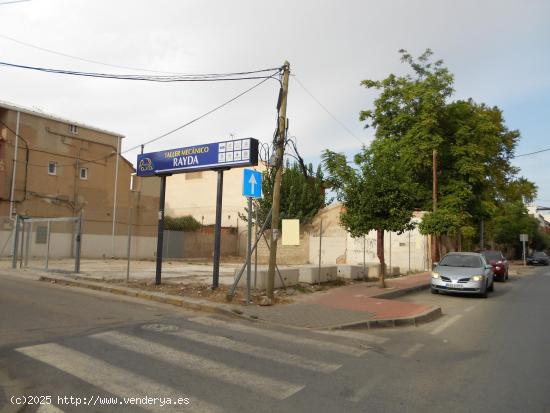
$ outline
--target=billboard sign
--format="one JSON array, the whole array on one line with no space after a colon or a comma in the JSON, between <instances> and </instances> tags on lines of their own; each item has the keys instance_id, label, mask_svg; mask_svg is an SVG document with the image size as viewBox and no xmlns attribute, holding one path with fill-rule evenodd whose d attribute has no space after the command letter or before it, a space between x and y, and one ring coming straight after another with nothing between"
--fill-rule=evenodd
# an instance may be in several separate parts
<instances>
[{"instance_id":1,"label":"billboard sign","mask_svg":"<svg viewBox=\"0 0 550 413\"><path fill-rule=\"evenodd\" d=\"M228 169L233 167L256 166L258 163L258 140L253 138L247 138L185 147L138 155L137 162L137 176L146 176L164 175L198 171L205 170Z\"/></svg>"}]
</instances>

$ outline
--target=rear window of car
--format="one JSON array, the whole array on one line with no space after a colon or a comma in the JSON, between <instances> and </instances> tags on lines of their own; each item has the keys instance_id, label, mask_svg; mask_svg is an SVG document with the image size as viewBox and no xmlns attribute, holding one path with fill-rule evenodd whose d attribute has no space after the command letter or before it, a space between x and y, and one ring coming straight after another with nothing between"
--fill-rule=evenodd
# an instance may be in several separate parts
<instances>
[{"instance_id":1,"label":"rear window of car","mask_svg":"<svg viewBox=\"0 0 550 413\"><path fill-rule=\"evenodd\" d=\"M461 267L478 268L482 268L482 262L479 256L471 255L446 255L441 261L439 265L444 266Z\"/></svg>"},{"instance_id":2,"label":"rear window of car","mask_svg":"<svg viewBox=\"0 0 550 413\"><path fill-rule=\"evenodd\" d=\"M502 259L502 256L500 252L496 251L486 251L482 253L486 259L486 260L491 261L498 261Z\"/></svg>"},{"instance_id":3,"label":"rear window of car","mask_svg":"<svg viewBox=\"0 0 550 413\"><path fill-rule=\"evenodd\" d=\"M542 258L540 257L545 257L547 256L545 252L536 252L532 255L535 257Z\"/></svg>"}]
</instances>

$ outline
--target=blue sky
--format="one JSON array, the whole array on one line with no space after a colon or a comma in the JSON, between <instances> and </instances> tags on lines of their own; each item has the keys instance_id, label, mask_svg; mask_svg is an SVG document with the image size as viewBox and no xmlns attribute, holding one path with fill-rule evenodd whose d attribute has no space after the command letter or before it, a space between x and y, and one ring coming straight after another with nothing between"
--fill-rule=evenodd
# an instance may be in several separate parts
<instances>
[{"instance_id":1,"label":"blue sky","mask_svg":"<svg viewBox=\"0 0 550 413\"><path fill-rule=\"evenodd\" d=\"M0 6L3 24L0 30L0 60L16 63L79 70L125 73L129 71L80 61L24 46L2 36L7 36L36 46L115 65L191 73L229 72L278 66L288 59L294 74L358 139L336 122L291 79L289 97L290 134L296 136L300 151L309 160L317 162L321 151L327 148L352 154L358 151L361 142L369 143L373 132L363 129L358 119L359 111L372 105L374 96L358 85L364 78L381 79L391 72L401 74L406 67L399 62L398 50L404 48L416 55L430 47L455 75L456 98L471 98L503 109L508 128L520 130L523 137L516 153L524 153L550 147L548 133L550 126L550 2L545 0L462 0L391 0L314 0L269 2L256 0L213 1L131 0L32 0L27 2ZM251 86L252 82L233 82L221 84L149 84L68 77L0 68L1 99L125 134L123 149L131 147L174 128L207 111ZM146 148L151 151L220 140L230 136L253 137L269 142L275 125L275 105L278 89L276 82L269 82L224 109ZM515 160L524 176L538 184L540 203L550 204L550 152ZM126 154L131 161L135 161L136 151Z\"/></svg>"}]
</instances>

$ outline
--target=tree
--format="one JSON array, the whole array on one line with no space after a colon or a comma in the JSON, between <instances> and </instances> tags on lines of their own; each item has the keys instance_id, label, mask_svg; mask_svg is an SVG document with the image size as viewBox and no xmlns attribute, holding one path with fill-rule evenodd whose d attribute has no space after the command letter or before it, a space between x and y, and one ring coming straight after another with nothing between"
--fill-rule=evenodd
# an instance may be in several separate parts
<instances>
[{"instance_id":1,"label":"tree","mask_svg":"<svg viewBox=\"0 0 550 413\"><path fill-rule=\"evenodd\" d=\"M380 263L380 286L385 288L384 231L402 232L413 227L411 220L413 209L416 202L416 185L410 180L399 159L394 156L393 148L384 147L367 149L363 147L362 152L355 156L355 167L348 165L345 155L325 150L322 157L325 169L328 173L327 183L336 191L337 197L344 204L344 210L340 218L342 224L353 237L363 236L375 229L377 234L377 253Z\"/></svg>"},{"instance_id":2,"label":"tree","mask_svg":"<svg viewBox=\"0 0 550 413\"><path fill-rule=\"evenodd\" d=\"M167 216L165 217L164 226L164 230L181 231L191 231L189 232L195 231L201 228L201 223L196 220L193 216L189 215L185 216L175 217Z\"/></svg>"},{"instance_id":3,"label":"tree","mask_svg":"<svg viewBox=\"0 0 550 413\"><path fill-rule=\"evenodd\" d=\"M313 167L310 163L304 170L297 162L291 163L287 162L283 170L281 188L281 198L280 215L281 219L299 219L301 223L309 223L321 208L325 207L325 194L322 171L320 165L314 174ZM258 209L258 220L260 225L264 222L271 208L272 198L273 177L267 173L263 175L262 184L263 197L254 201ZM242 219L246 220L246 216L241 214Z\"/></svg>"},{"instance_id":4,"label":"tree","mask_svg":"<svg viewBox=\"0 0 550 413\"><path fill-rule=\"evenodd\" d=\"M375 100L373 109L362 111L359 118L375 130L374 146L391 145L397 152L397 156L409 172L411 180L419 185L417 209L432 210L432 150L438 150L438 208L443 211L425 215L422 230L426 233L456 235L458 239L462 233L472 238L481 220L488 221L497 216L505 203L517 199L518 195L530 198L536 190L533 184L517 175L519 170L511 165L514 150L520 137L519 131L510 130L505 126L502 112L499 108L477 103L471 99L452 101L454 77L440 60L431 62L432 53L429 49L416 59L404 50L400 51L402 61L409 66L411 73L403 76L390 75L381 81L365 80L360 83L368 89L379 91L379 95Z\"/></svg>"}]
</instances>

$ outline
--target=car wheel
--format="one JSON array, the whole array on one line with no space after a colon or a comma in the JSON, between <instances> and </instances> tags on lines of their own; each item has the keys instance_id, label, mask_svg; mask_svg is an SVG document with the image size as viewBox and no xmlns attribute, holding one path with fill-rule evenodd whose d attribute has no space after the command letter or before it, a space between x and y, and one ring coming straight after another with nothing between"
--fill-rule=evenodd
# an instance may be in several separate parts
<instances>
[{"instance_id":1,"label":"car wheel","mask_svg":"<svg viewBox=\"0 0 550 413\"><path fill-rule=\"evenodd\" d=\"M438 294L439 292L437 289L431 288L431 293L434 294Z\"/></svg>"},{"instance_id":2,"label":"car wheel","mask_svg":"<svg viewBox=\"0 0 550 413\"><path fill-rule=\"evenodd\" d=\"M485 289L481 292L479 293L479 297L482 298L487 298L488 294L488 286L486 285Z\"/></svg>"},{"instance_id":3,"label":"car wheel","mask_svg":"<svg viewBox=\"0 0 550 413\"><path fill-rule=\"evenodd\" d=\"M487 287L487 291L489 292L493 292L494 290L494 281L493 281L490 286Z\"/></svg>"},{"instance_id":4,"label":"car wheel","mask_svg":"<svg viewBox=\"0 0 550 413\"><path fill-rule=\"evenodd\" d=\"M504 282L505 281L509 279L509 274L508 269L505 274Z\"/></svg>"}]
</instances>

